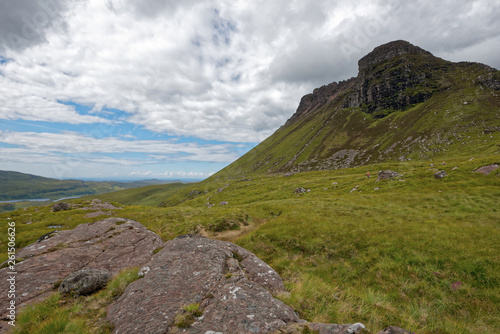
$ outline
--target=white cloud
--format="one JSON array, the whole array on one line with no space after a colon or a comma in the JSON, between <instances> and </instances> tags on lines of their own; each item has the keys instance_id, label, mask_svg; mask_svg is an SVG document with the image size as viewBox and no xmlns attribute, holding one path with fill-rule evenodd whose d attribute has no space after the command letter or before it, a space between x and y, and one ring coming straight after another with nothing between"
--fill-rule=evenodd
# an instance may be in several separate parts
<instances>
[{"instance_id":1,"label":"white cloud","mask_svg":"<svg viewBox=\"0 0 500 334\"><path fill-rule=\"evenodd\" d=\"M236 142L254 142L262 140L280 126L295 110L301 97L317 86L356 75L357 60L376 46L392 40L405 39L438 55L460 60L486 61L499 68L498 51L500 36L500 5L485 0L436 2L428 0L421 0L410 3L399 0L375 1L284 1L244 0L178 1L87 0L65 2L57 16L66 18L66 29L47 24L39 38L26 49L8 49L3 56L12 60L0 65L0 119L78 123L109 122L100 111L105 107L126 111L129 121L153 131L175 135ZM73 108L57 101L68 101L91 106L91 115L79 115ZM115 141L110 139L99 144L111 151ZM206 159L206 155L197 151L194 156ZM220 160L230 158L226 153L220 153ZM351 53L346 54L346 46L351 47Z\"/></svg>"},{"instance_id":2,"label":"white cloud","mask_svg":"<svg viewBox=\"0 0 500 334\"><path fill-rule=\"evenodd\" d=\"M228 163L233 161L239 156L235 151L238 146L227 144L201 145L194 143L178 143L174 141L152 140L142 140L128 141L113 137L99 139L83 135L75 132L53 133L13 132L0 131L0 142L16 146L9 148L0 148L0 152L3 161L21 162L31 159L36 163L42 162L47 163L64 163L70 160L84 160L89 162L105 164L122 164L126 165L156 163L161 162L180 161L217 162ZM132 159L127 156L119 158L110 158L109 154L124 154L127 153L141 153L140 159Z\"/></svg>"}]
</instances>

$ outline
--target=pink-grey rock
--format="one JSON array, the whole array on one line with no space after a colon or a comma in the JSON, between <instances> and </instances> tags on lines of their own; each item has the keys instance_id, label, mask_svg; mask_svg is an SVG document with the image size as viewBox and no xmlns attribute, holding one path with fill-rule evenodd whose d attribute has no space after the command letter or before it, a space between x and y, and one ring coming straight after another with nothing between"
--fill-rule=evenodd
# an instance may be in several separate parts
<instances>
[{"instance_id":1,"label":"pink-grey rock","mask_svg":"<svg viewBox=\"0 0 500 334\"><path fill-rule=\"evenodd\" d=\"M150 269L143 278L129 285L119 300L108 308L108 318L115 326L114 333L126 334L140 331L148 333L169 333L176 330L175 323L176 316L182 313L183 307L198 302L203 310L203 316L199 318L188 328L183 331L189 333L267 333L280 328L289 323L299 322L299 318L291 308L272 296L271 291L275 293L284 291L283 281L275 271L252 253L232 243L209 239L196 235L184 235L166 243L164 247L147 265Z\"/></svg>"},{"instance_id":2,"label":"pink-grey rock","mask_svg":"<svg viewBox=\"0 0 500 334\"><path fill-rule=\"evenodd\" d=\"M140 266L150 260L154 250L164 245L159 236L152 232L136 221L119 218L109 218L94 223L84 224L78 226L72 230L66 230L53 234L47 238L19 250L16 255L17 261L16 268L16 305L18 309L27 303L38 299L54 289L54 285L75 271L88 267L108 270L113 275L128 267ZM0 298L0 318L4 318L9 301L7 298ZM8 280L0 280L0 291L8 291ZM2 268L0 272L0 277L7 277L8 268ZM5 324L0 323L0 332L6 328Z\"/></svg>"},{"instance_id":3,"label":"pink-grey rock","mask_svg":"<svg viewBox=\"0 0 500 334\"><path fill-rule=\"evenodd\" d=\"M500 167L498 164L490 164L492 165L483 166L475 170L474 171L474 172L483 174L484 175L488 175L496 170Z\"/></svg>"},{"instance_id":4,"label":"pink-grey rock","mask_svg":"<svg viewBox=\"0 0 500 334\"><path fill-rule=\"evenodd\" d=\"M360 323L339 325L337 324L311 323L304 322L300 323L290 324L284 327L272 332L272 334L299 334L306 333L329 334L354 334L369 333L366 329L364 325Z\"/></svg>"}]
</instances>

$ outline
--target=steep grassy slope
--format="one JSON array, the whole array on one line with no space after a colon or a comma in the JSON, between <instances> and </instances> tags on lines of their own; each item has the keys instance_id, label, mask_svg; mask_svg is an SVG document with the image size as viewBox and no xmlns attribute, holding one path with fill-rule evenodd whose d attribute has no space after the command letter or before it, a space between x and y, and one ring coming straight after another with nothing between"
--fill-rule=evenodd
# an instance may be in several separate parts
<instances>
[{"instance_id":1,"label":"steep grassy slope","mask_svg":"<svg viewBox=\"0 0 500 334\"><path fill-rule=\"evenodd\" d=\"M411 162L389 163L349 169L303 173L287 177L275 175L261 175L245 181L216 178L189 185L163 199L170 207L125 206L122 210L113 210L113 215L138 220L167 240L184 233L199 232L215 238L235 240L265 260L283 276L290 293L280 297L295 308L305 319L316 321L343 323L361 321L371 328L380 329L388 325L397 325L421 333L494 333L500 331L499 295L500 255L500 212L497 205L500 194L500 179L497 171L487 176L472 172L476 168L500 161L500 155L480 158L470 156L465 159L449 160L445 166L439 166L450 175L442 180L433 178L435 170L426 162ZM67 228L103 218L84 218L88 210L75 210L52 213L49 207L14 211L8 216L16 222L19 246L23 246L52 230L48 225L62 225ZM403 175L398 179L377 182L375 177L366 179L366 170L375 175L377 170L394 169ZM293 191L301 186L311 191L299 195ZM7 214L0 216L2 227L7 223ZM4 248L6 240L3 234L0 247ZM209 209L207 202L217 204ZM226 200L228 205L217 205Z\"/></svg>"},{"instance_id":2,"label":"steep grassy slope","mask_svg":"<svg viewBox=\"0 0 500 334\"><path fill-rule=\"evenodd\" d=\"M363 69L357 78L338 84L333 84L317 89L312 96L305 96L297 112L287 123L254 149L220 172L243 178L252 173L281 173L331 169L360 166L384 161L441 160L481 153L486 155L500 153L500 75L498 71L482 64L470 63L451 63L427 54L402 54Z\"/></svg>"}]
</instances>

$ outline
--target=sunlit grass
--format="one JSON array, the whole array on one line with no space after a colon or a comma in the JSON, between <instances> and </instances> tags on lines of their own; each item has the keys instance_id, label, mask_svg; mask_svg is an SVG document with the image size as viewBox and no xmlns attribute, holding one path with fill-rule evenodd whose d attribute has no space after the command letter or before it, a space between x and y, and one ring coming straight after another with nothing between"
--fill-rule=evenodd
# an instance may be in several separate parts
<instances>
[{"instance_id":1,"label":"sunlit grass","mask_svg":"<svg viewBox=\"0 0 500 334\"><path fill-rule=\"evenodd\" d=\"M474 159L448 159L446 166L438 166L450 175L442 180L435 180L429 162L412 162L385 164L335 171L303 173L288 177L255 175L246 176L252 181L236 182L241 179L211 179L187 186L176 193L166 195L159 202L170 202L170 207L125 206L122 210L114 210L111 215L137 220L167 241L181 234L198 232L223 221L245 221L256 226L253 231L239 239L237 243L255 253L281 274L290 293L278 296L290 305L304 318L311 321L339 323L362 322L375 332L391 324L419 333L472 333L479 329L485 333L500 332L500 291L500 210L497 205L500 194L500 178L493 174L486 176L470 172L476 168L500 160L499 156ZM64 229L108 217L84 218L88 211L76 210L52 213L48 207L23 209L0 216L0 223L5 226L7 216L16 221L19 246L29 244L45 233L50 232L49 225L63 225ZM396 169L401 175L400 180L376 182L376 177L366 178L366 169L376 176L377 170ZM312 190L300 195L293 192L297 186ZM216 238L223 236L223 231L210 234ZM0 238L3 247L6 241L4 233ZM207 202L215 203L215 207L207 208ZM201 193L188 197L195 189ZM218 206L221 201L230 202L225 206ZM349 192L358 185L357 191Z\"/></svg>"}]
</instances>

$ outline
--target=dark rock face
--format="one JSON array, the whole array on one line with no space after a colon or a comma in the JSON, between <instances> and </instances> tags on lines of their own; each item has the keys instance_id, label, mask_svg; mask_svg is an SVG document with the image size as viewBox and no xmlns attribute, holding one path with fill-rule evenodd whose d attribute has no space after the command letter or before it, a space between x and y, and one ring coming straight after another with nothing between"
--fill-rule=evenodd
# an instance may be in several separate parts
<instances>
[{"instance_id":1,"label":"dark rock face","mask_svg":"<svg viewBox=\"0 0 500 334\"><path fill-rule=\"evenodd\" d=\"M330 101L334 99L340 94L352 86L355 80L356 79L352 78L346 81L336 82L314 89L313 93L303 96L298 107L296 111L292 116L287 122L287 124L293 123L294 121L302 116L306 115L319 106L323 105Z\"/></svg>"},{"instance_id":2,"label":"dark rock face","mask_svg":"<svg viewBox=\"0 0 500 334\"><path fill-rule=\"evenodd\" d=\"M291 124L296 120L312 113L317 109L345 94L343 108L359 108L366 113L373 114L377 118L381 118L396 110L404 110L413 105L423 102L432 96L439 88L438 80L446 69L446 62L434 56L429 52L405 41L400 40L387 43L376 48L358 61L359 71L358 76L338 83L334 82L316 89L310 94L303 96L297 110L284 126ZM479 78L480 82L489 87L497 87L500 81L497 74L493 71L487 75Z\"/></svg>"},{"instance_id":3,"label":"dark rock face","mask_svg":"<svg viewBox=\"0 0 500 334\"><path fill-rule=\"evenodd\" d=\"M443 170L440 171L434 174L434 177L437 179L442 179L447 176L446 172Z\"/></svg>"},{"instance_id":4,"label":"dark rock face","mask_svg":"<svg viewBox=\"0 0 500 334\"><path fill-rule=\"evenodd\" d=\"M395 41L380 46L358 61L359 72L354 89L348 96L344 102L344 107L351 108L361 108L363 112L373 114L378 118L382 118L394 110L403 110L415 104L423 102L432 96L439 88L437 80L446 67L443 61L424 50L405 41ZM423 57L428 61L423 61Z\"/></svg>"},{"instance_id":5,"label":"dark rock face","mask_svg":"<svg viewBox=\"0 0 500 334\"><path fill-rule=\"evenodd\" d=\"M113 275L128 267L140 266L150 260L154 250L164 245L161 238L136 221L119 218L109 218L94 223L78 225L75 229L62 231L49 238L20 249L16 255L17 286L16 305L21 307L26 303L36 299L53 290L55 283L59 282L72 273L86 267L106 269ZM9 302L8 298L0 298L0 319L4 316ZM0 280L0 290L8 292L8 280ZM8 268L0 269L0 276L7 277Z\"/></svg>"},{"instance_id":6,"label":"dark rock face","mask_svg":"<svg viewBox=\"0 0 500 334\"><path fill-rule=\"evenodd\" d=\"M398 173L394 171L389 170L385 171L379 171L378 174L378 180L382 180L395 178L399 176L399 173Z\"/></svg>"},{"instance_id":7,"label":"dark rock face","mask_svg":"<svg viewBox=\"0 0 500 334\"><path fill-rule=\"evenodd\" d=\"M105 269L85 268L74 272L71 274L62 281L58 289L61 294L69 294L75 296L82 296L89 295L103 288L112 277L110 272Z\"/></svg>"},{"instance_id":8,"label":"dark rock face","mask_svg":"<svg viewBox=\"0 0 500 334\"><path fill-rule=\"evenodd\" d=\"M59 202L53 205L53 211L56 212L60 211L69 210L71 209L71 204L64 202Z\"/></svg>"},{"instance_id":9,"label":"dark rock face","mask_svg":"<svg viewBox=\"0 0 500 334\"><path fill-rule=\"evenodd\" d=\"M284 291L283 282L276 272L253 254L234 244L210 239L195 235L186 235L166 243L164 248L147 265L150 269L143 278L129 285L120 299L109 307L108 319L115 324L115 333L135 333L139 330L148 333L168 333L176 331L176 320L185 306L199 303L204 313L184 332L189 333L267 333L299 320L297 316L291 308L273 297L269 291L277 293Z\"/></svg>"}]
</instances>

